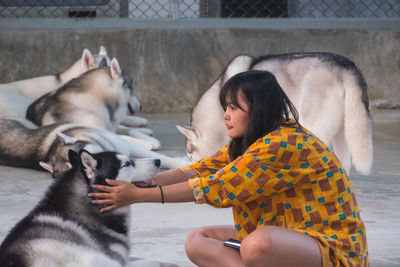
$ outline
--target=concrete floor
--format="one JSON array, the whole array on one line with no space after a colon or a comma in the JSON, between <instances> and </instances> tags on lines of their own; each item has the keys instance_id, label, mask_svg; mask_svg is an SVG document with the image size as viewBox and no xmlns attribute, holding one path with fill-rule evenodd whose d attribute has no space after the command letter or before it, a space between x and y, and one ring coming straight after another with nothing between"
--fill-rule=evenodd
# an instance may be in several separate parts
<instances>
[{"instance_id":1,"label":"concrete floor","mask_svg":"<svg viewBox=\"0 0 400 267\"><path fill-rule=\"evenodd\" d=\"M363 220L366 224L371 266L381 267L390 266L400 266L400 163L400 111L396 110L389 111L374 111L374 154L375 158L373 172L368 176L361 176L354 172L349 175L355 189ZM172 262L180 266L194 266L187 258L184 251L184 241L186 236L192 229L206 225L225 224L233 223L230 209L215 209L206 205L195 205L191 203L181 204L136 204L132 206L131 236L132 244L132 256ZM0 166L0 240L2 240L13 225L19 221L37 202L51 182L51 176L44 172ZM150 122L149 127L155 131L154 136L160 140L163 146L161 152L173 156L184 156L184 137L175 129L175 124L188 125L189 114L143 114Z\"/></svg>"}]
</instances>

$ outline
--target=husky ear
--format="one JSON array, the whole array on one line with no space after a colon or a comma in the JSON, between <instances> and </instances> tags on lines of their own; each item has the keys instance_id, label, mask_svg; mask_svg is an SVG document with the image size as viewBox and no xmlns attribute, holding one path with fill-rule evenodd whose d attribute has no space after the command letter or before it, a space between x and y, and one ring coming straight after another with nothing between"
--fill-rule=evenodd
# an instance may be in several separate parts
<instances>
[{"instance_id":1,"label":"husky ear","mask_svg":"<svg viewBox=\"0 0 400 267\"><path fill-rule=\"evenodd\" d=\"M82 165L83 165L86 175L89 179L92 179L94 176L94 172L98 164L97 160L87 151L85 150L80 150L79 155L80 160Z\"/></svg>"},{"instance_id":2,"label":"husky ear","mask_svg":"<svg viewBox=\"0 0 400 267\"><path fill-rule=\"evenodd\" d=\"M90 70L94 68L96 63L95 64L95 60L92 54L89 50L85 48L84 50L81 58L82 60L83 69L86 71Z\"/></svg>"},{"instance_id":3,"label":"husky ear","mask_svg":"<svg viewBox=\"0 0 400 267\"><path fill-rule=\"evenodd\" d=\"M119 64L116 58L113 58L110 63L110 67L111 73L112 78L115 79L119 76L120 76L122 72Z\"/></svg>"},{"instance_id":4,"label":"husky ear","mask_svg":"<svg viewBox=\"0 0 400 267\"><path fill-rule=\"evenodd\" d=\"M192 140L196 138L197 136L197 135L193 127L191 126L184 126L176 125L177 128L187 139Z\"/></svg>"},{"instance_id":5,"label":"husky ear","mask_svg":"<svg viewBox=\"0 0 400 267\"><path fill-rule=\"evenodd\" d=\"M78 140L72 137L66 135L60 132L58 133L57 134L57 135L62 141L64 145L70 145L75 144Z\"/></svg>"},{"instance_id":6,"label":"husky ear","mask_svg":"<svg viewBox=\"0 0 400 267\"><path fill-rule=\"evenodd\" d=\"M53 172L53 166L50 162L46 162L40 161L39 164L42 168L53 174L54 170Z\"/></svg>"},{"instance_id":7,"label":"husky ear","mask_svg":"<svg viewBox=\"0 0 400 267\"><path fill-rule=\"evenodd\" d=\"M108 54L106 48L102 45L101 44L99 51L99 53L97 54L104 56L108 56Z\"/></svg>"}]
</instances>

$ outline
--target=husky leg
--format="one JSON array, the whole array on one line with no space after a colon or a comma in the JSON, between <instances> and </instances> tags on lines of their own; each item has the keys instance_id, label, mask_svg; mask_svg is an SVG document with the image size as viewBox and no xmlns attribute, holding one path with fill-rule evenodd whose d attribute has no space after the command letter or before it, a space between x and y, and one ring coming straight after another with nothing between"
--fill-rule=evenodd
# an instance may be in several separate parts
<instances>
[{"instance_id":1,"label":"husky leg","mask_svg":"<svg viewBox=\"0 0 400 267\"><path fill-rule=\"evenodd\" d=\"M147 135L150 136L152 136L154 132L151 129L143 127L137 127L139 128L134 128L134 130Z\"/></svg>"},{"instance_id":2,"label":"husky leg","mask_svg":"<svg viewBox=\"0 0 400 267\"><path fill-rule=\"evenodd\" d=\"M146 147L149 146L151 150L159 150L161 146L161 145L160 141L155 138L136 130L136 129L131 128L120 125L117 132L119 134L127 135L137 139L141 140L143 144L147 144Z\"/></svg>"},{"instance_id":3,"label":"husky leg","mask_svg":"<svg viewBox=\"0 0 400 267\"><path fill-rule=\"evenodd\" d=\"M173 169L187 165L191 164L192 162L185 158L176 158L167 156L157 152L151 151L142 146L137 144L135 140L136 139L129 136L119 136L127 142L125 145L129 146L130 154L130 156L140 158L157 158L161 160L161 166L162 168Z\"/></svg>"},{"instance_id":4,"label":"husky leg","mask_svg":"<svg viewBox=\"0 0 400 267\"><path fill-rule=\"evenodd\" d=\"M132 137L127 135L118 135L121 137L126 140L130 140L128 141L144 148L148 150L152 150L153 148L153 146L147 142L141 139Z\"/></svg>"},{"instance_id":5,"label":"husky leg","mask_svg":"<svg viewBox=\"0 0 400 267\"><path fill-rule=\"evenodd\" d=\"M126 126L133 127L143 127L147 125L148 124L148 120L144 118L136 116L126 116L126 117L121 124Z\"/></svg>"},{"instance_id":6,"label":"husky leg","mask_svg":"<svg viewBox=\"0 0 400 267\"><path fill-rule=\"evenodd\" d=\"M149 135L147 136L152 136L154 132L151 129L143 127L129 127L122 125L118 125L117 133L127 135L128 129L133 129L144 134Z\"/></svg>"}]
</instances>

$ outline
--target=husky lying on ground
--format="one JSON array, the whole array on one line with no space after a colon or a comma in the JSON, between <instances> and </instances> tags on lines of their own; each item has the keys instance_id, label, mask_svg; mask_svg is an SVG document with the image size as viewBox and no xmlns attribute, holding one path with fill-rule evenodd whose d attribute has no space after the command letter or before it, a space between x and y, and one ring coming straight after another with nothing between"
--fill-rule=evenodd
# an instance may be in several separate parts
<instances>
[{"instance_id":1,"label":"husky lying on ground","mask_svg":"<svg viewBox=\"0 0 400 267\"><path fill-rule=\"evenodd\" d=\"M219 103L219 95L220 89L225 82L234 75L252 69L271 71L276 77L279 83L299 112L300 123L312 132L333 149L349 175L352 162L360 174L368 174L371 170L373 158L372 131L372 117L370 113L366 82L361 72L352 61L342 56L328 53L291 53L293 54L271 55L255 58L245 55L235 57L228 65L225 70L214 83L202 96L193 109L191 116L190 126L186 127L176 126L187 138L186 146L189 157L195 161L212 154L229 141L222 117L223 111Z\"/></svg>"},{"instance_id":2,"label":"husky lying on ground","mask_svg":"<svg viewBox=\"0 0 400 267\"><path fill-rule=\"evenodd\" d=\"M123 120L128 112L131 114L137 109L138 102L133 97L133 91L130 78L122 74L118 61L115 58L111 60L110 67L104 66L89 71L75 79L70 81L55 91L45 94L30 105L26 112L26 118L39 126L49 125L55 123L71 123L78 122L88 126L96 127L116 132L117 127Z\"/></svg>"},{"instance_id":3,"label":"husky lying on ground","mask_svg":"<svg viewBox=\"0 0 400 267\"><path fill-rule=\"evenodd\" d=\"M159 169L160 163L159 159L147 159L133 160L123 155L112 152L105 152L93 154L81 149L78 154L71 150L68 154L72 169L65 173L50 186L45 195L36 207L12 229L0 246L0 266L4 267L11 266L25 267L32 266L70 266L101 267L125 266L128 264L129 246L130 206L107 212L99 213L101 205L92 205L88 193L93 192L92 184L106 184L105 178L133 182L145 181L154 176Z\"/></svg>"},{"instance_id":4,"label":"husky lying on ground","mask_svg":"<svg viewBox=\"0 0 400 267\"><path fill-rule=\"evenodd\" d=\"M112 132L75 124L54 124L32 129L25 126L19 121L0 118L0 164L3 165L36 169L40 170L44 169L52 173L53 177L57 177L63 172L71 168L68 158L68 150L78 151L81 149L85 149L92 153L107 151L112 151L132 157L141 158L157 158L161 160L161 167L171 169L183 166L190 163L186 160L169 157L147 149L135 143L131 137L118 135Z\"/></svg>"},{"instance_id":5,"label":"husky lying on ground","mask_svg":"<svg viewBox=\"0 0 400 267\"><path fill-rule=\"evenodd\" d=\"M42 126L57 123L78 123L86 126L117 132L118 126L126 119L127 115L133 115L136 111L140 110L140 103L134 95L130 78L123 74L118 62L115 58L111 60L109 67L103 66L89 71L67 83L55 91L47 93L38 99L29 106L26 113L26 118L37 125ZM119 133L131 135L134 139L131 140L151 150L156 150L160 148L160 143L157 139L125 126Z\"/></svg>"},{"instance_id":6,"label":"husky lying on ground","mask_svg":"<svg viewBox=\"0 0 400 267\"><path fill-rule=\"evenodd\" d=\"M26 110L31 103L38 98L47 93L55 90L69 81L92 69L97 68L103 60L109 61L106 49L102 45L100 48L99 54L93 55L88 49L84 49L81 58L65 71L63 73L56 75L51 75L22 80L4 84L0 84L0 116L9 118L20 119L25 118Z\"/></svg>"}]
</instances>

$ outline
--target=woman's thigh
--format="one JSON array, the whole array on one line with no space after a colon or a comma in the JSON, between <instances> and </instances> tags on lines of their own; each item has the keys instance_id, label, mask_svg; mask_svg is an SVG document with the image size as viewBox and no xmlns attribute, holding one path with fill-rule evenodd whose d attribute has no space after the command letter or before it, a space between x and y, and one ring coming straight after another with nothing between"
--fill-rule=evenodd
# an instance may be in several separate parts
<instances>
[{"instance_id":1,"label":"woman's thigh","mask_svg":"<svg viewBox=\"0 0 400 267\"><path fill-rule=\"evenodd\" d=\"M209 237L217 240L224 241L230 238L238 239L237 238L236 231L234 227L235 226L227 225L219 225L215 226L208 226L196 229L194 232L196 232L207 237Z\"/></svg>"},{"instance_id":2,"label":"woman's thigh","mask_svg":"<svg viewBox=\"0 0 400 267\"><path fill-rule=\"evenodd\" d=\"M290 229L274 226L265 226L254 231L243 240L241 247L241 255L242 259L246 264L246 266L305 266L309 267L316 266L321 266L322 262L320 250L317 241L313 238L302 233Z\"/></svg>"}]
</instances>

